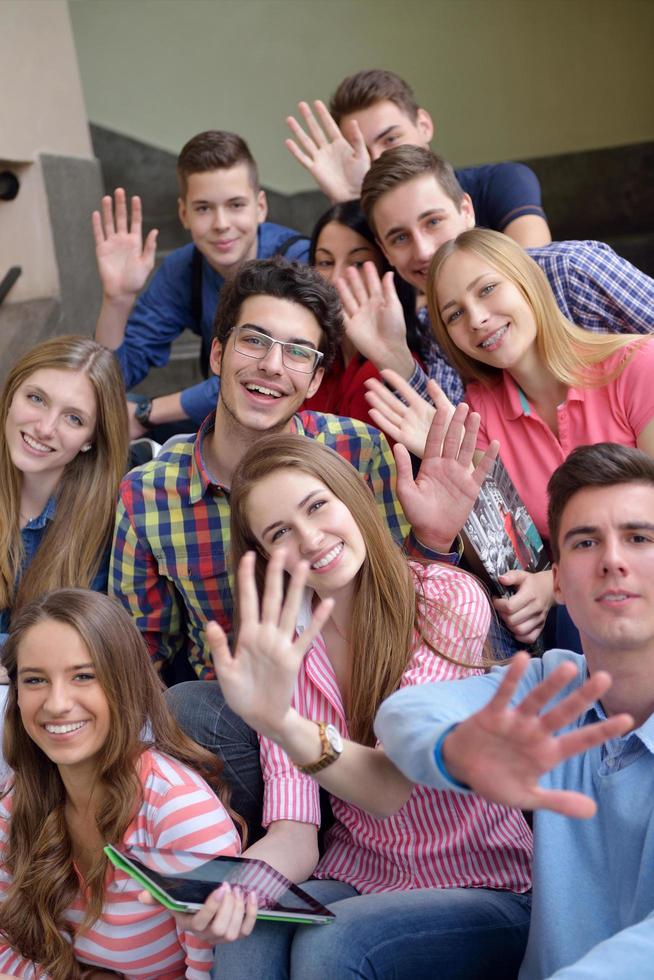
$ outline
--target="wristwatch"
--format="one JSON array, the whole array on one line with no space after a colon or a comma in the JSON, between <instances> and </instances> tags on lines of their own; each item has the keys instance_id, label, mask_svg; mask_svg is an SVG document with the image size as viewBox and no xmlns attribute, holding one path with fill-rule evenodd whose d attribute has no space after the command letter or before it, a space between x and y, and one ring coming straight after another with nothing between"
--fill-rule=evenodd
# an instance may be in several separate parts
<instances>
[{"instance_id":1,"label":"wristwatch","mask_svg":"<svg viewBox=\"0 0 654 980\"><path fill-rule=\"evenodd\" d=\"M149 396L144 396L135 402L136 406L134 416L136 420L145 428L150 427L150 417L153 401Z\"/></svg>"},{"instance_id":2,"label":"wristwatch","mask_svg":"<svg viewBox=\"0 0 654 980\"><path fill-rule=\"evenodd\" d=\"M312 775L324 769L337 760L343 751L343 740L341 735L334 725L320 722L318 726L322 749L322 753L319 759L314 763L307 765L302 765L295 763L297 769L305 774Z\"/></svg>"}]
</instances>

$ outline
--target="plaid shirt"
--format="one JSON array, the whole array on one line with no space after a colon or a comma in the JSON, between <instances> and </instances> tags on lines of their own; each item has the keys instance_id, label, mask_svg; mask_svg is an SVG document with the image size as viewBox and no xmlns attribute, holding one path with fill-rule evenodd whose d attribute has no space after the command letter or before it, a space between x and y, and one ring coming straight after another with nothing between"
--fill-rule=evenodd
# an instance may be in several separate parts
<instances>
[{"instance_id":1,"label":"plaid shirt","mask_svg":"<svg viewBox=\"0 0 654 980\"><path fill-rule=\"evenodd\" d=\"M200 679L210 679L215 676L203 635L206 623L214 618L229 636L233 613L232 576L227 564L230 545L230 507L228 490L214 483L203 458L203 441L213 428L214 416L208 416L196 437L180 442L162 456L129 472L121 484L110 573L110 591L122 601L144 636L155 663L171 659L183 648ZM293 418L292 431L323 442L350 462L365 477L394 538L401 544L409 530L402 509L394 494L395 464L388 442L379 431L356 420L310 412L302 412Z\"/></svg>"},{"instance_id":2,"label":"plaid shirt","mask_svg":"<svg viewBox=\"0 0 654 980\"><path fill-rule=\"evenodd\" d=\"M594 241L565 241L527 250L546 275L560 309L567 318L578 326L597 332L634 333L646 334L654 332L654 280L617 254L605 243ZM457 405L463 398L463 386L459 376L433 338L423 337L425 372L417 365L408 383L425 398L427 378L434 378L451 401ZM430 325L426 309L418 314L424 327Z\"/></svg>"}]
</instances>

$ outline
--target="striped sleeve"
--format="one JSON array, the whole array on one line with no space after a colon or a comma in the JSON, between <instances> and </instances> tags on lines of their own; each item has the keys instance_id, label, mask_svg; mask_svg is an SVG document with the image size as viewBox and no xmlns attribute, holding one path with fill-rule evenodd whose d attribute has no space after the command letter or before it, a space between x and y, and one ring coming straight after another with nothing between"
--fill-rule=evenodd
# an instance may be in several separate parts
<instances>
[{"instance_id":1,"label":"striped sleeve","mask_svg":"<svg viewBox=\"0 0 654 980\"><path fill-rule=\"evenodd\" d=\"M491 613L489 601L477 580L471 575L448 565L434 564L425 566L410 562L419 600L424 636L437 653L444 654L449 660L439 657L433 658L429 668L430 677L414 676L411 666L403 677L402 687L434 680L448 680L470 675L472 666L478 665L478 673L483 672L483 649L490 625Z\"/></svg>"},{"instance_id":2,"label":"striped sleeve","mask_svg":"<svg viewBox=\"0 0 654 980\"><path fill-rule=\"evenodd\" d=\"M263 826L267 828L271 823L282 820L290 820L320 826L320 809L318 784L309 776L298 771L284 751L272 741L260 736L261 765L264 783Z\"/></svg>"},{"instance_id":3,"label":"striped sleeve","mask_svg":"<svg viewBox=\"0 0 654 980\"><path fill-rule=\"evenodd\" d=\"M46 974L38 973L33 962L26 959L5 943L0 942L0 972L10 976L31 980L36 977L45 978ZM11 881L9 874L5 866L11 808L11 795L7 795L0 803L0 901L4 901Z\"/></svg>"}]
</instances>

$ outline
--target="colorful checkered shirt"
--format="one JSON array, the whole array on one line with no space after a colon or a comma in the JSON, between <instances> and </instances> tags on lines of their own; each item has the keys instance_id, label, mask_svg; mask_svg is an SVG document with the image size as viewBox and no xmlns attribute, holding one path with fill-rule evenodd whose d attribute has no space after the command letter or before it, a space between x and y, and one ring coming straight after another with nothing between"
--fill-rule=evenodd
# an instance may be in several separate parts
<instances>
[{"instance_id":1,"label":"colorful checkered shirt","mask_svg":"<svg viewBox=\"0 0 654 980\"><path fill-rule=\"evenodd\" d=\"M646 334L654 332L654 280L617 254L607 244L596 241L564 241L526 250L546 275L560 309L567 318L578 326L597 332L634 333ZM426 373L417 364L409 383L425 398L427 378L434 378L450 400L457 405L463 398L463 385L460 378L433 337L428 337L429 319L426 309L420 311L419 316L423 329L423 357Z\"/></svg>"},{"instance_id":2,"label":"colorful checkered shirt","mask_svg":"<svg viewBox=\"0 0 654 980\"><path fill-rule=\"evenodd\" d=\"M205 623L214 618L227 634L231 634L233 610L232 577L228 564L230 541L230 507L228 490L213 481L203 458L203 440L213 428L214 416L207 417L197 436L178 443L158 458L129 472L121 484L110 573L110 591L122 601L144 636L155 663L170 660L183 649L200 679L211 679L215 676L204 638ZM292 430L324 443L350 462L366 479L394 538L401 544L410 529L395 495L395 464L388 442L379 431L356 420L312 412L301 412L293 417Z\"/></svg>"}]
</instances>

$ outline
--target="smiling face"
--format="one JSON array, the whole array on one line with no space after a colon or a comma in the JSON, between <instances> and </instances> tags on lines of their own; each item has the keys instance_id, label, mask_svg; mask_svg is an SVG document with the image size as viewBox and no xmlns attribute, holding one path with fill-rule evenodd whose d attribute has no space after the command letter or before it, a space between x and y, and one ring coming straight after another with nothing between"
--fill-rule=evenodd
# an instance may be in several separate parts
<instances>
[{"instance_id":1,"label":"smiling face","mask_svg":"<svg viewBox=\"0 0 654 980\"><path fill-rule=\"evenodd\" d=\"M566 604L581 636L584 651L588 657L600 652L620 654L635 650L654 652L654 488L651 484L630 483L604 487L584 488L572 496L562 513L559 534L560 558L553 567L555 597Z\"/></svg>"},{"instance_id":2,"label":"smiling face","mask_svg":"<svg viewBox=\"0 0 654 980\"><path fill-rule=\"evenodd\" d=\"M263 191L258 191L252 186L250 173L247 163L240 163L230 168L196 173L188 175L186 196L178 201L180 222L190 232L196 246L215 270L226 279L232 278L245 260L256 258L257 250L257 232L259 224L265 220L267 213L266 197Z\"/></svg>"},{"instance_id":3,"label":"smiling face","mask_svg":"<svg viewBox=\"0 0 654 980\"><path fill-rule=\"evenodd\" d=\"M312 396L318 388L324 372L320 367L312 374L288 368L283 361L281 348L278 343L272 346L264 358L257 359L234 349L234 333L227 337L223 348L217 340L212 345L211 368L222 380L216 416L222 420L228 419L246 429L264 432L285 429L305 399ZM296 343L319 350L323 332L312 312L300 304L270 296L261 295L247 298L243 303L235 326L248 324L276 340Z\"/></svg>"},{"instance_id":4,"label":"smiling face","mask_svg":"<svg viewBox=\"0 0 654 980\"><path fill-rule=\"evenodd\" d=\"M47 618L27 630L20 641L17 660L17 683L18 705L23 725L28 735L65 776L66 772L96 772L98 758L110 732L110 709L105 693L97 678L91 656L75 629L64 623Z\"/></svg>"},{"instance_id":5,"label":"smiling face","mask_svg":"<svg viewBox=\"0 0 654 980\"><path fill-rule=\"evenodd\" d=\"M442 264L436 285L436 299L442 320L453 343L461 352L479 362L511 372L524 372L538 368L539 360L536 348L537 327L533 310L516 284L489 264L488 260L459 248Z\"/></svg>"},{"instance_id":6,"label":"smiling face","mask_svg":"<svg viewBox=\"0 0 654 980\"><path fill-rule=\"evenodd\" d=\"M474 227L475 221L471 200L468 195L464 195L460 210L440 186L435 176L427 174L408 181L382 195L374 205L373 216L377 239L389 262L404 279L423 292L426 288L427 274L432 257L443 243L452 239L462 232Z\"/></svg>"},{"instance_id":7,"label":"smiling face","mask_svg":"<svg viewBox=\"0 0 654 980\"><path fill-rule=\"evenodd\" d=\"M372 161L376 160L384 151L393 147L405 144L427 147L432 138L434 129L431 117L424 109L418 109L415 121L398 106L390 100L383 100L341 117L340 127L347 136L349 131L347 123L353 120L357 122Z\"/></svg>"},{"instance_id":8,"label":"smiling face","mask_svg":"<svg viewBox=\"0 0 654 980\"><path fill-rule=\"evenodd\" d=\"M315 256L315 268L327 279L332 282L343 275L346 269L350 267L361 268L365 262L372 261L380 274L384 271L383 259L378 249L369 241L357 232L339 222L331 221L321 231L316 245Z\"/></svg>"},{"instance_id":9,"label":"smiling face","mask_svg":"<svg viewBox=\"0 0 654 980\"><path fill-rule=\"evenodd\" d=\"M310 568L307 583L322 598L343 598L351 596L357 575L366 557L366 549L362 534L347 506L316 477L296 469L278 469L254 484L247 498L247 517L252 532L268 556L279 547L286 550L286 567L290 572L301 560L308 561Z\"/></svg>"},{"instance_id":10,"label":"smiling face","mask_svg":"<svg viewBox=\"0 0 654 980\"><path fill-rule=\"evenodd\" d=\"M93 386L87 375L78 371L43 368L32 373L17 389L10 404L5 423L5 436L12 463L25 475L38 476L40 481L49 480L54 488L67 464L93 442L95 432L97 404Z\"/></svg>"}]
</instances>

